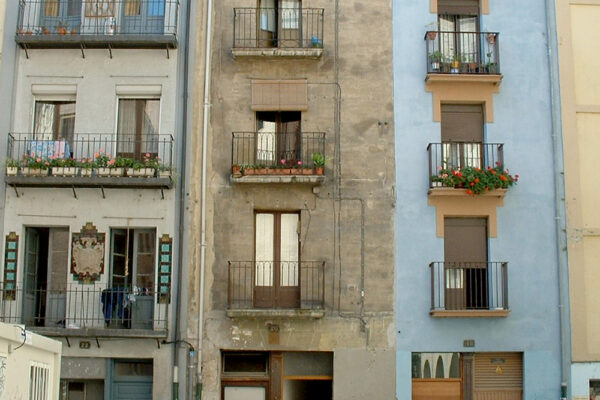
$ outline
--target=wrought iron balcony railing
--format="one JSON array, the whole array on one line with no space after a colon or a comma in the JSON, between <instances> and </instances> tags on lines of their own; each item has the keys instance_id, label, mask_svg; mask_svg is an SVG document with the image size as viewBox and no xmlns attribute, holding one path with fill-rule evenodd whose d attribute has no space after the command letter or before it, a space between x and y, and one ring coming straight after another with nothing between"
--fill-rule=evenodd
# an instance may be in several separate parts
<instances>
[{"instance_id":1,"label":"wrought iron balcony railing","mask_svg":"<svg viewBox=\"0 0 600 400\"><path fill-rule=\"evenodd\" d=\"M324 308L324 275L325 261L229 261L228 266L228 309L295 309L318 310Z\"/></svg>"},{"instance_id":2,"label":"wrought iron balcony railing","mask_svg":"<svg viewBox=\"0 0 600 400\"><path fill-rule=\"evenodd\" d=\"M298 8L234 8L234 27L233 48L323 48L324 9Z\"/></svg>"},{"instance_id":3,"label":"wrought iron balcony railing","mask_svg":"<svg viewBox=\"0 0 600 400\"><path fill-rule=\"evenodd\" d=\"M28 47L66 47L83 44L90 46L108 44L124 47L176 47L176 39L179 4L178 0L20 0L16 37L17 42Z\"/></svg>"},{"instance_id":4,"label":"wrought iron balcony railing","mask_svg":"<svg viewBox=\"0 0 600 400\"><path fill-rule=\"evenodd\" d=\"M493 143L461 142L444 142L442 143L430 143L427 148L429 163L429 177L438 174L440 170L451 170L468 167L484 169L490 167L494 168L504 163L503 152L503 144ZM440 182L432 182L430 178L430 188L437 187L443 184Z\"/></svg>"},{"instance_id":5,"label":"wrought iron balcony railing","mask_svg":"<svg viewBox=\"0 0 600 400\"><path fill-rule=\"evenodd\" d=\"M468 310L509 310L508 299L507 262L432 262L430 266L431 278L431 310L461 311Z\"/></svg>"},{"instance_id":6,"label":"wrought iron balcony railing","mask_svg":"<svg viewBox=\"0 0 600 400\"><path fill-rule=\"evenodd\" d=\"M280 167L284 164L290 166L314 167L313 155L319 153L325 156L325 133L319 132L286 133L264 132L233 132L232 137L232 166L239 165L254 165L268 167Z\"/></svg>"},{"instance_id":7,"label":"wrought iron balcony railing","mask_svg":"<svg viewBox=\"0 0 600 400\"><path fill-rule=\"evenodd\" d=\"M499 33L495 32L457 32L429 31L425 34L427 71L428 74L470 74L483 75L500 74Z\"/></svg>"},{"instance_id":8,"label":"wrought iron balcony railing","mask_svg":"<svg viewBox=\"0 0 600 400\"><path fill-rule=\"evenodd\" d=\"M168 319L168 305L169 293L159 293L153 288L112 288L99 284L61 284L51 283L38 285L28 284L0 283L1 302L0 311L1 322L25 324L30 329L54 336L78 332L85 335L100 336L111 330L111 336L152 335L166 335Z\"/></svg>"}]
</instances>

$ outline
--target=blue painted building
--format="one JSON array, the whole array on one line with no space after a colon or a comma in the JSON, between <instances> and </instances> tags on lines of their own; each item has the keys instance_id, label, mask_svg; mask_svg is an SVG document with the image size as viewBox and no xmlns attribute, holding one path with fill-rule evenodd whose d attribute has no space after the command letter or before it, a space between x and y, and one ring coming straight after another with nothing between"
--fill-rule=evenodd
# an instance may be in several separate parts
<instances>
[{"instance_id":1,"label":"blue painted building","mask_svg":"<svg viewBox=\"0 0 600 400\"><path fill-rule=\"evenodd\" d=\"M554 147L553 134L552 70L548 44L547 3L543 0L438 0L424 1L394 0L394 76L397 197L396 247L397 399L559 399L561 384L561 356L559 272L557 244ZM518 183L508 186L518 175Z\"/></svg>"}]
</instances>

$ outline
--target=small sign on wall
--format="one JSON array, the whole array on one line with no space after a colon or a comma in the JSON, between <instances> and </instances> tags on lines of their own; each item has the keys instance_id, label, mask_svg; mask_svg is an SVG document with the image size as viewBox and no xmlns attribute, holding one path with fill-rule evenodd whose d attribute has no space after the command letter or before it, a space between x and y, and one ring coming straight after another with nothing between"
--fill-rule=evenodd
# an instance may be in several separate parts
<instances>
[{"instance_id":1,"label":"small sign on wall","mask_svg":"<svg viewBox=\"0 0 600 400\"><path fill-rule=\"evenodd\" d=\"M166 233L160 238L159 251L159 269L158 278L159 276L158 288L159 292L157 298L157 302L164 304L170 303L171 280L172 258L172 250L173 240Z\"/></svg>"},{"instance_id":2,"label":"small sign on wall","mask_svg":"<svg viewBox=\"0 0 600 400\"><path fill-rule=\"evenodd\" d=\"M6 236L5 243L5 254L4 277L3 300L15 300L16 298L17 263L18 251L18 236L15 232L11 232Z\"/></svg>"}]
</instances>

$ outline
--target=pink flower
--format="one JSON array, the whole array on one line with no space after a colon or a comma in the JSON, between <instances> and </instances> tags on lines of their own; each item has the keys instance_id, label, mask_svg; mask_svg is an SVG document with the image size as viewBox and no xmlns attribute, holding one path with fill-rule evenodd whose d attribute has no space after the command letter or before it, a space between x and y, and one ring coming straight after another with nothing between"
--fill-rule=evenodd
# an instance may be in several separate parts
<instances>
[{"instance_id":1,"label":"pink flower","mask_svg":"<svg viewBox=\"0 0 600 400\"><path fill-rule=\"evenodd\" d=\"M150 153L146 153L146 157L149 158L150 158Z\"/></svg>"},{"instance_id":2,"label":"pink flower","mask_svg":"<svg viewBox=\"0 0 600 400\"><path fill-rule=\"evenodd\" d=\"M37 157L39 158L36 158L37 163L38 162L41 162L41 158Z\"/></svg>"},{"instance_id":3,"label":"pink flower","mask_svg":"<svg viewBox=\"0 0 600 400\"><path fill-rule=\"evenodd\" d=\"M92 158L88 158L88 162L92 163L91 162L94 160Z\"/></svg>"},{"instance_id":4,"label":"pink flower","mask_svg":"<svg viewBox=\"0 0 600 400\"><path fill-rule=\"evenodd\" d=\"M94 154L94 158L97 158L101 155L97 152L95 153Z\"/></svg>"},{"instance_id":5,"label":"pink flower","mask_svg":"<svg viewBox=\"0 0 600 400\"><path fill-rule=\"evenodd\" d=\"M112 166L113 165L115 164L115 159L112 159L108 161L108 165Z\"/></svg>"},{"instance_id":6,"label":"pink flower","mask_svg":"<svg viewBox=\"0 0 600 400\"><path fill-rule=\"evenodd\" d=\"M297 165L302 165L302 161L300 160L298 160Z\"/></svg>"},{"instance_id":7,"label":"pink flower","mask_svg":"<svg viewBox=\"0 0 600 400\"><path fill-rule=\"evenodd\" d=\"M285 165L286 164L286 160L285 159L281 159L281 164Z\"/></svg>"},{"instance_id":8,"label":"pink flower","mask_svg":"<svg viewBox=\"0 0 600 400\"><path fill-rule=\"evenodd\" d=\"M101 153L103 153L104 152L102 148L100 148L99 151Z\"/></svg>"}]
</instances>

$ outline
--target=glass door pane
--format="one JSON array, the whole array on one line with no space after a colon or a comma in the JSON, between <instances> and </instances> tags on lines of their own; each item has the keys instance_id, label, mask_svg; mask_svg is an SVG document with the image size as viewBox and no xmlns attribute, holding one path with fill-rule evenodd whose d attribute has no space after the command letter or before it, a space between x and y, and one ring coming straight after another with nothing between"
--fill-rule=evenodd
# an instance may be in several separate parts
<instances>
[{"instance_id":1,"label":"glass door pane","mask_svg":"<svg viewBox=\"0 0 600 400\"><path fill-rule=\"evenodd\" d=\"M273 286L273 269L274 247L274 214L268 213L260 213L256 215L256 232L255 255L256 268L255 273L255 286Z\"/></svg>"}]
</instances>

